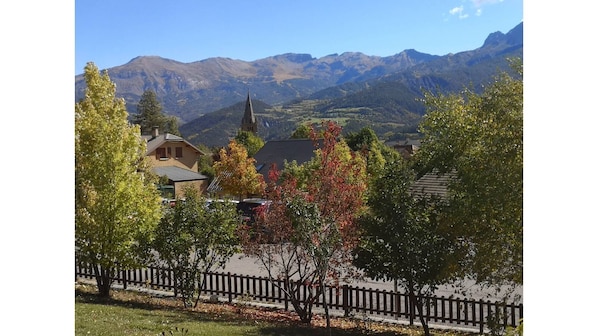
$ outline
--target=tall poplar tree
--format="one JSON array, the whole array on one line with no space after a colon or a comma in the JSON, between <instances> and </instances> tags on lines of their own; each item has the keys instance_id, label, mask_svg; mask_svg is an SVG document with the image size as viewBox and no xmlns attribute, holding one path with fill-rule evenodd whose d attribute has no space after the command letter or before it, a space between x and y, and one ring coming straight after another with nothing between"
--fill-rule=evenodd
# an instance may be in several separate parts
<instances>
[{"instance_id":1,"label":"tall poplar tree","mask_svg":"<svg viewBox=\"0 0 598 336\"><path fill-rule=\"evenodd\" d=\"M142 260L145 243L149 241L161 215L160 197L153 183L153 176L149 171L149 164L145 156L146 146L140 135L139 126L129 124L124 100L115 96L116 88L106 72L101 75L96 65L90 62L86 65L84 75L87 86L84 99L75 104L75 238L76 256L80 261L91 264L95 271L97 284L100 295L109 297L112 280L117 270L139 266Z\"/></svg>"}]
</instances>

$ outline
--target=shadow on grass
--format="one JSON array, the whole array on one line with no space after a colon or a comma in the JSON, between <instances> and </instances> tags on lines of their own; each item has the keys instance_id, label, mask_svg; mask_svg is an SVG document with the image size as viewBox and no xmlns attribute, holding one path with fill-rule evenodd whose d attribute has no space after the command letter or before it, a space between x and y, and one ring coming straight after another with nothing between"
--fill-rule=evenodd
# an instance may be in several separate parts
<instances>
[{"instance_id":1,"label":"shadow on grass","mask_svg":"<svg viewBox=\"0 0 598 336\"><path fill-rule=\"evenodd\" d=\"M204 322L211 322L215 321L222 322L231 322L235 321L232 317L224 314L217 314L209 312L202 312L193 310L176 304L176 300L171 298L161 299L161 300L174 302L168 305L158 302L153 302L155 298L146 294L139 294L134 298L123 298L111 296L110 298L102 297L99 294L83 290L75 289L75 298L76 302L81 303L94 304L110 306L115 306L130 309L148 311L156 311L173 312L169 317L173 323L193 321Z\"/></svg>"},{"instance_id":2,"label":"shadow on grass","mask_svg":"<svg viewBox=\"0 0 598 336\"><path fill-rule=\"evenodd\" d=\"M257 335L272 336L301 336L305 335L328 336L329 332L323 327L304 324L298 321L257 320L253 318L236 313L232 310L226 310L226 305L220 305L221 310L209 311L202 311L184 307L175 298L157 298L148 294L140 293L128 293L124 291L113 291L113 295L109 298L99 296L97 292L93 292L88 289L75 289L75 299L77 303L94 304L119 307L138 310L138 315L151 316L151 312L159 310L167 314L172 325L193 322L214 322L221 325L257 327ZM357 327L351 328L332 327L332 335L339 336L358 336L365 335L388 336L392 335L399 336L407 336L408 334L392 331L376 331L368 330Z\"/></svg>"}]
</instances>

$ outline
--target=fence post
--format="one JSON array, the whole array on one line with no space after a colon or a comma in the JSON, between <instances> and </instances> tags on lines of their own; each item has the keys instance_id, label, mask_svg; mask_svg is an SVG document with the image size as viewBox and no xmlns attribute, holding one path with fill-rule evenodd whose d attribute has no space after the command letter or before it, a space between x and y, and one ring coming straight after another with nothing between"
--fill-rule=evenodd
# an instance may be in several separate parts
<instances>
[{"instance_id":1,"label":"fence post","mask_svg":"<svg viewBox=\"0 0 598 336\"><path fill-rule=\"evenodd\" d=\"M285 280L283 283L285 289L284 298L285 307L285 311L288 311L289 307L288 306L288 297L287 293L289 293L289 290L287 281Z\"/></svg>"},{"instance_id":2,"label":"fence post","mask_svg":"<svg viewBox=\"0 0 598 336\"><path fill-rule=\"evenodd\" d=\"M484 312L483 314L484 308L484 303L482 299L479 299L479 303L480 307L479 312L480 330L480 334L483 334L484 330Z\"/></svg>"},{"instance_id":3,"label":"fence post","mask_svg":"<svg viewBox=\"0 0 598 336\"><path fill-rule=\"evenodd\" d=\"M231 273L229 272L227 273L228 289L228 299L229 303L232 303L232 284Z\"/></svg>"},{"instance_id":4,"label":"fence post","mask_svg":"<svg viewBox=\"0 0 598 336\"><path fill-rule=\"evenodd\" d=\"M394 285L395 303L396 315L396 319L399 319L400 317L400 296L398 290L398 282L395 278L393 281Z\"/></svg>"},{"instance_id":5,"label":"fence post","mask_svg":"<svg viewBox=\"0 0 598 336\"><path fill-rule=\"evenodd\" d=\"M123 287L126 291L127 287L127 275L126 270L122 270L122 275Z\"/></svg>"},{"instance_id":6,"label":"fence post","mask_svg":"<svg viewBox=\"0 0 598 336\"><path fill-rule=\"evenodd\" d=\"M349 289L347 284L344 284L342 288L342 298L344 314L345 317L348 317L350 313L349 302Z\"/></svg>"}]
</instances>

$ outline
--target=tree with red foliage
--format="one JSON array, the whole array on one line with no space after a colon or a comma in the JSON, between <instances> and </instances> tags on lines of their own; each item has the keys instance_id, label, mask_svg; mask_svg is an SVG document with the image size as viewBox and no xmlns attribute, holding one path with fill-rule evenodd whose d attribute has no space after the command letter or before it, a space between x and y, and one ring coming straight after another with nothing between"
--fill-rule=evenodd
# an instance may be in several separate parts
<instances>
[{"instance_id":1,"label":"tree with red foliage","mask_svg":"<svg viewBox=\"0 0 598 336\"><path fill-rule=\"evenodd\" d=\"M366 188L365 169L365 162L360 155L352 152L343 140L339 140L341 127L332 122L324 123L322 148L316 148L314 158L303 167L309 170L309 183L298 183L297 178L288 174L281 178L281 171L276 167L272 167L269 174L271 183L266 194L271 203L267 206L259 207L255 226L261 228L250 234L244 234L243 243L245 253L258 259L262 266L266 269L273 284L277 286L281 279L281 288L304 323L310 323L313 315L312 310L313 305L325 291L326 286L338 285L341 279L356 275L351 262L351 252L358 242L359 232L356 219L363 207ZM325 294L323 300L328 328L330 323ZM312 127L312 137L316 147L318 143L316 133Z\"/></svg>"}]
</instances>

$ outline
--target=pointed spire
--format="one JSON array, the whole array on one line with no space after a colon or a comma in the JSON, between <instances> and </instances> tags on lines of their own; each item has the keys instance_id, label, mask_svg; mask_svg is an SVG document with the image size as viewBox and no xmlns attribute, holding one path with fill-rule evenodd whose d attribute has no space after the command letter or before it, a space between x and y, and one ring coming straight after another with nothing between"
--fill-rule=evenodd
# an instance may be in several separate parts
<instances>
[{"instance_id":1,"label":"pointed spire","mask_svg":"<svg viewBox=\"0 0 598 336\"><path fill-rule=\"evenodd\" d=\"M257 133L257 122L254 113L250 96L249 91L248 91L244 114L241 125L241 130L244 131L249 131L255 133Z\"/></svg>"}]
</instances>

